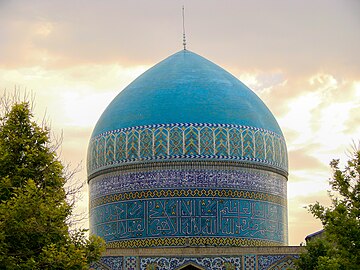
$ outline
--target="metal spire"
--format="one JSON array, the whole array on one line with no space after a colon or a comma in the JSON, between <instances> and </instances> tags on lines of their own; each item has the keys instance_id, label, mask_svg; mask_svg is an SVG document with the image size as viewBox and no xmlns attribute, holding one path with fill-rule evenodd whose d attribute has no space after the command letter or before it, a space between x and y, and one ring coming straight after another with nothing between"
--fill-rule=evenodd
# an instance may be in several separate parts
<instances>
[{"instance_id":1,"label":"metal spire","mask_svg":"<svg viewBox=\"0 0 360 270\"><path fill-rule=\"evenodd\" d=\"M183 29L183 47L185 51L186 49L186 42L185 27L185 21L184 10L184 6L182 6L182 13Z\"/></svg>"}]
</instances>

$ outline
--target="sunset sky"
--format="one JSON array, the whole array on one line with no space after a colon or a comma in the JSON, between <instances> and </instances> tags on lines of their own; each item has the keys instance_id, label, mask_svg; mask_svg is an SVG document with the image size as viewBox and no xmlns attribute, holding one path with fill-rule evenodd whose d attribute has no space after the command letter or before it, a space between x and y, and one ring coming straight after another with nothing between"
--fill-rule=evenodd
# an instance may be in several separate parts
<instances>
[{"instance_id":1,"label":"sunset sky","mask_svg":"<svg viewBox=\"0 0 360 270\"><path fill-rule=\"evenodd\" d=\"M145 70L172 54L182 49L182 26L181 7L185 4L187 41L188 49L223 67L251 88L267 105L278 120L286 139L289 153L290 171L288 185L289 225L289 244L296 245L303 241L305 236L321 228L321 224L308 213L304 206L317 201L327 204L328 179L332 176L328 164L334 158L347 159L346 151L350 149L353 141L358 143L360 138L360 2L356 0L274 1L241 1L221 0L172 1L160 0L52 1L43 0L23 1L0 0L0 97L6 92L10 95L16 87L22 93L26 91L35 95L35 116L40 121L46 116L55 135L64 134L60 158L74 167L81 162L82 170L75 176L81 181L86 179L86 157L87 145L93 128L104 109L118 93ZM77 207L82 211L87 211L87 193Z\"/></svg>"}]
</instances>

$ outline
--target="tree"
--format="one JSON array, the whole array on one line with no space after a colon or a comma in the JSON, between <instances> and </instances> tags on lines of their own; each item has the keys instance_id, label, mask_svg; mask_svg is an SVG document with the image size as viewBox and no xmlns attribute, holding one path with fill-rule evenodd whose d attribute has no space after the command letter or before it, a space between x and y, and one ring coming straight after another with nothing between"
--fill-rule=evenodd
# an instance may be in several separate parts
<instances>
[{"instance_id":1,"label":"tree","mask_svg":"<svg viewBox=\"0 0 360 270\"><path fill-rule=\"evenodd\" d=\"M104 241L98 237L92 236L87 240L85 230L69 231L69 223L74 204L68 200L64 186L68 180L62 164L57 157L54 146L51 142L48 128L40 126L35 122L28 101L12 104L9 109L4 111L0 119L0 269L89 269L89 264L99 259L104 247Z\"/></svg>"},{"instance_id":2,"label":"tree","mask_svg":"<svg viewBox=\"0 0 360 270\"><path fill-rule=\"evenodd\" d=\"M333 160L330 164L333 171L333 176L330 180L330 184L332 189L330 196L332 203L330 207L325 207L319 204L319 202L309 206L309 211L317 218L321 220L324 228L324 232L322 236L308 242L306 246L306 252L300 255L297 265L299 269L359 269L360 263L360 152L359 148L354 147L354 151L343 170L340 169L339 160Z\"/></svg>"}]
</instances>

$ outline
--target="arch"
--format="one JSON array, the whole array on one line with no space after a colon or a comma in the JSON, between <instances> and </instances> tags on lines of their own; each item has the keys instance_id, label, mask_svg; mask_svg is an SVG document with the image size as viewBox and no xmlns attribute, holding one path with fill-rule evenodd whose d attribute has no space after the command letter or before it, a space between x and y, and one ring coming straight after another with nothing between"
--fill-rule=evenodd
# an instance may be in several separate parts
<instances>
[{"instance_id":1,"label":"arch","mask_svg":"<svg viewBox=\"0 0 360 270\"><path fill-rule=\"evenodd\" d=\"M189 263L187 263L183 265L176 269L177 270L205 270L205 269L199 266L198 265L191 262Z\"/></svg>"}]
</instances>

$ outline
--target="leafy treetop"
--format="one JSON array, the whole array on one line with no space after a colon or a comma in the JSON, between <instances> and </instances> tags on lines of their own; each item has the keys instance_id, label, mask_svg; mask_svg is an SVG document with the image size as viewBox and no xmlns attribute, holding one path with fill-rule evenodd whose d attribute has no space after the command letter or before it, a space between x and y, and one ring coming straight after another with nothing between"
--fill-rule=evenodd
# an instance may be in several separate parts
<instances>
[{"instance_id":1,"label":"leafy treetop","mask_svg":"<svg viewBox=\"0 0 360 270\"><path fill-rule=\"evenodd\" d=\"M309 210L316 218L320 219L324 227L324 234L320 237L308 242L306 248L307 252L301 255L297 263L299 269L359 269L360 261L360 150L354 147L354 152L348 161L344 169L340 169L339 160L333 160L330 164L333 171L333 176L330 180L330 184L332 189L331 197L332 205L329 207L322 206L319 202L309 206Z\"/></svg>"}]
</instances>

